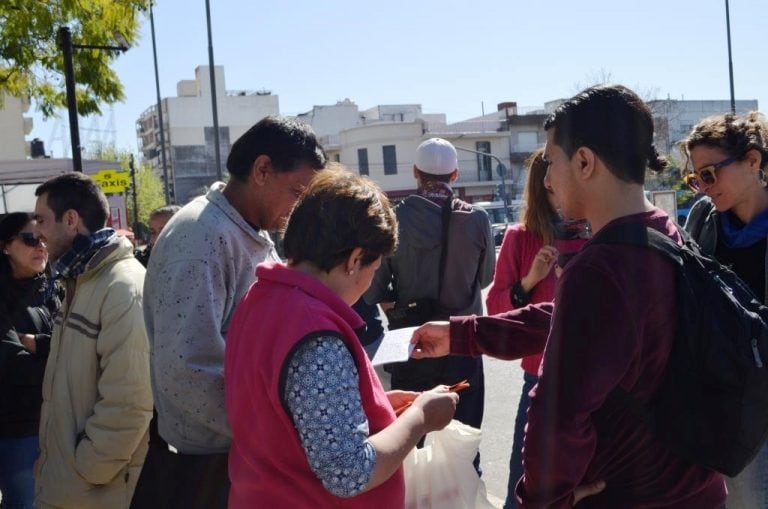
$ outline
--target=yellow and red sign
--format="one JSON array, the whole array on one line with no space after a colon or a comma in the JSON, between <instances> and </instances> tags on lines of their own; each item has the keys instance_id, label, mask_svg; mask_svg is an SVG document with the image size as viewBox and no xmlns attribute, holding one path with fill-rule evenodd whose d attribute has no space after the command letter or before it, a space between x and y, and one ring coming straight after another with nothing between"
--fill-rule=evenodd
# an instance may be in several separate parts
<instances>
[{"instance_id":1,"label":"yellow and red sign","mask_svg":"<svg viewBox=\"0 0 768 509\"><path fill-rule=\"evenodd\" d=\"M105 194L116 193L123 193L130 185L130 173L124 171L106 170L102 170L90 176L100 187Z\"/></svg>"}]
</instances>

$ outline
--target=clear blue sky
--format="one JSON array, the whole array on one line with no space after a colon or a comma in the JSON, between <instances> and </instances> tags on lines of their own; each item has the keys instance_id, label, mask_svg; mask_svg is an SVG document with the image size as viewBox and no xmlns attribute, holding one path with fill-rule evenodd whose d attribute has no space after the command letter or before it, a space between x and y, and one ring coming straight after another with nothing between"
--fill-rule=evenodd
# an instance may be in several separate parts
<instances>
[{"instance_id":1,"label":"clear blue sky","mask_svg":"<svg viewBox=\"0 0 768 509\"><path fill-rule=\"evenodd\" d=\"M609 74L612 80L634 88L648 98L729 99L725 0L512 0L440 1L424 0L365 2L347 0L266 2L243 0L211 0L215 64L225 66L227 89L267 89L279 95L281 114L295 114L348 97L363 109L379 104L420 103L426 113L447 113L449 123L480 115L482 102L487 113L499 102L510 100L522 107L540 107L546 101L575 94L579 85L591 85L596 76ZM154 10L162 97L175 96L177 81L194 78L194 67L208 63L205 6L204 0L158 0ZM731 0L731 23L736 99L758 99L763 112L768 108L768 74L765 23L768 18L768 0ZM118 148L136 151L135 123L140 113L156 102L149 19L144 19L140 42L117 60L116 69L125 86L126 101L113 107ZM51 143L54 123L36 117L32 135L43 139L56 156L62 156L61 140ZM94 122L86 119L80 127L88 129ZM65 111L60 125L66 126Z\"/></svg>"}]
</instances>

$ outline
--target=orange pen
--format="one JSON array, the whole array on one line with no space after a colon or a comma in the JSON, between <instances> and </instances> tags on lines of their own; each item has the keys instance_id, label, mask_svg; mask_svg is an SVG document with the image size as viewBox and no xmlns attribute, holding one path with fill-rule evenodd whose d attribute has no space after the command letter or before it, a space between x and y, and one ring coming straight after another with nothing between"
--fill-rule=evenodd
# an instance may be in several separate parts
<instances>
[{"instance_id":1,"label":"orange pen","mask_svg":"<svg viewBox=\"0 0 768 509\"><path fill-rule=\"evenodd\" d=\"M461 391L470 387L468 380L463 380L453 385L448 387L448 392L457 392ZM400 416L405 410L411 406L413 400L410 401L394 410L396 416Z\"/></svg>"}]
</instances>

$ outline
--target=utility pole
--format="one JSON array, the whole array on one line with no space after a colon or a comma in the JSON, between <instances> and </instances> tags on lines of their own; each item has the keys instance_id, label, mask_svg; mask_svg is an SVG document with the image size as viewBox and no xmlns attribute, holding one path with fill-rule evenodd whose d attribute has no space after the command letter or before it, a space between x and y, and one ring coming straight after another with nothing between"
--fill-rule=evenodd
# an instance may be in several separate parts
<instances>
[{"instance_id":1,"label":"utility pole","mask_svg":"<svg viewBox=\"0 0 768 509\"><path fill-rule=\"evenodd\" d=\"M729 69L730 89L730 93L731 111L734 115L736 112L734 86L733 63L732 56L730 28L729 5L729 0L725 0L726 14L727 39L728 47L728 59Z\"/></svg>"},{"instance_id":2,"label":"utility pole","mask_svg":"<svg viewBox=\"0 0 768 509\"><path fill-rule=\"evenodd\" d=\"M58 32L59 44L63 53L66 95L69 121L70 137L72 152L73 171L78 172L83 172L81 148L79 132L78 117L75 89L75 83L73 57L73 47L70 28L63 25Z\"/></svg>"},{"instance_id":3,"label":"utility pole","mask_svg":"<svg viewBox=\"0 0 768 509\"><path fill-rule=\"evenodd\" d=\"M133 219L133 228L134 236L139 235L139 228L137 194L136 176L135 175L136 172L134 162L134 155L130 154L129 166L130 170L131 181L132 189L133 211L134 218Z\"/></svg>"},{"instance_id":4,"label":"utility pole","mask_svg":"<svg viewBox=\"0 0 768 509\"><path fill-rule=\"evenodd\" d=\"M215 83L214 61L212 41L211 19L210 12L210 1L206 0L205 4L206 9L208 40L209 67L209 71L211 90L212 110L213 118L215 159L217 180L221 181L223 179L221 165L219 133L217 106L217 97Z\"/></svg>"},{"instance_id":5,"label":"utility pole","mask_svg":"<svg viewBox=\"0 0 768 509\"><path fill-rule=\"evenodd\" d=\"M170 190L171 184L168 178L168 170L165 149L165 141L164 124L161 97L160 91L158 63L156 47L155 28L153 14L153 2L150 2L149 8L154 67L155 74L156 96L156 105L160 127L160 146L161 160L164 184L164 193L166 206L171 204L171 199Z\"/></svg>"}]
</instances>

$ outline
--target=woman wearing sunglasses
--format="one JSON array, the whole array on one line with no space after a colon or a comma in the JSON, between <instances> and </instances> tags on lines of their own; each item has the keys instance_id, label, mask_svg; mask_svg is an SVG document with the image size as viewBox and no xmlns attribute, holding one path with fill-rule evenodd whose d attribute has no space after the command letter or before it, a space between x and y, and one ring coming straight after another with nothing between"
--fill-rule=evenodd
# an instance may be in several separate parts
<instances>
[{"instance_id":1,"label":"woman wearing sunglasses","mask_svg":"<svg viewBox=\"0 0 768 509\"><path fill-rule=\"evenodd\" d=\"M32 467L38 453L38 428L42 398L41 388L49 346L53 315L59 307L59 297L53 283L46 273L48 254L46 248L34 231L34 220L28 213L10 213L0 221L0 460L0 491L2 495L2 507L31 508L33 500L33 485Z\"/></svg>"},{"instance_id":2,"label":"woman wearing sunglasses","mask_svg":"<svg viewBox=\"0 0 768 509\"><path fill-rule=\"evenodd\" d=\"M489 315L501 313L525 306L530 303L548 302L554 299L556 276L555 269L560 255L564 258L578 251L587 240L589 230L585 221L563 221L557 212L553 194L545 187L544 180L548 167L543 157L543 149L538 149L527 162L529 174L524 193L526 207L522 222L511 226L505 233L496 264L494 279L487 296L486 303ZM516 416L507 495L504 508L509 509L517 507L514 494L515 486L523 474L522 461L522 448L528 408L530 401L528 394L538 381L538 370L543 355L539 354L523 358L521 363L524 371L524 380Z\"/></svg>"},{"instance_id":3,"label":"woman wearing sunglasses","mask_svg":"<svg viewBox=\"0 0 768 509\"><path fill-rule=\"evenodd\" d=\"M685 229L705 252L713 256L722 264L730 267L753 291L764 303L768 302L768 253L765 246L768 235L768 180L765 173L768 162L768 125L760 113L752 112L741 117L730 114L708 118L696 125L687 139L681 141L681 148L691 169L684 177L690 188L706 195L695 203L686 222ZM735 478L726 479L729 493L727 504L729 509L768 507L768 449L764 448L750 466Z\"/></svg>"}]
</instances>

